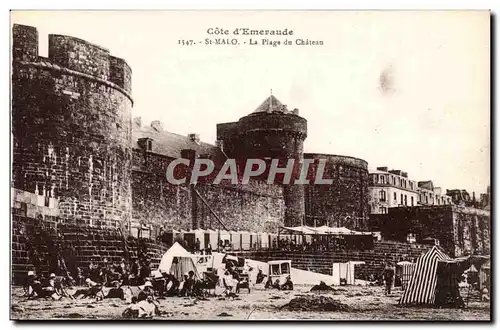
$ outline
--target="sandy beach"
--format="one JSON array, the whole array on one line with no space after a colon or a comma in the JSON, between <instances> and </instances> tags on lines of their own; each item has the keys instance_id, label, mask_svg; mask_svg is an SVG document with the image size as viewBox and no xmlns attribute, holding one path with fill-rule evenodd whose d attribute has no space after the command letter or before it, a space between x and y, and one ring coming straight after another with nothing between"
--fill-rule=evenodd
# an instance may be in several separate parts
<instances>
[{"instance_id":1,"label":"sandy beach","mask_svg":"<svg viewBox=\"0 0 500 330\"><path fill-rule=\"evenodd\" d=\"M254 288L250 294L244 289L237 298L211 297L206 300L200 300L195 298L179 297L168 298L159 300L161 311L165 313L153 319L184 320L286 320L294 319L309 320L485 320L490 320L490 304L485 302L470 302L467 309L445 309L414 307L401 307L396 304L402 292L397 290L389 296L385 296L383 287L351 286L335 287L335 291L327 293L309 293L311 286L300 286L291 291L264 290L258 287ZM52 319L121 319L121 314L128 304L118 299L107 299L100 301L93 299L72 300L65 298L59 301L40 299L28 300L24 297L22 287L12 287L12 297L11 318L15 320ZM329 312L311 311L289 311L282 307L292 299L305 295L309 295L330 297L348 306L348 311Z\"/></svg>"}]
</instances>

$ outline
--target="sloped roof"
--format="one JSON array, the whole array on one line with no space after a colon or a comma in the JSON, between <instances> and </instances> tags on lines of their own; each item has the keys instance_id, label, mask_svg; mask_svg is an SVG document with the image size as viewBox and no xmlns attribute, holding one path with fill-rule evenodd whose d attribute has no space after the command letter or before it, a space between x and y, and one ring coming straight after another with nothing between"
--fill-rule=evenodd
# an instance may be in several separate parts
<instances>
[{"instance_id":1,"label":"sloped roof","mask_svg":"<svg viewBox=\"0 0 500 330\"><path fill-rule=\"evenodd\" d=\"M190 139L189 137L165 131L158 131L152 127L148 126L136 127L132 130L132 147L136 149L141 149L137 141L142 138L150 138L153 140L152 147L152 152L173 158L181 158L181 149L191 149L196 151L197 155L201 155L205 154L210 156L217 164L220 160L223 162L226 158L221 150L215 146L201 141L198 143Z\"/></svg>"},{"instance_id":2,"label":"sloped roof","mask_svg":"<svg viewBox=\"0 0 500 330\"><path fill-rule=\"evenodd\" d=\"M274 112L272 111L286 112L283 105L274 95L270 95L255 111L254 109L254 113L259 112Z\"/></svg>"},{"instance_id":3,"label":"sloped roof","mask_svg":"<svg viewBox=\"0 0 500 330\"><path fill-rule=\"evenodd\" d=\"M176 258L185 258L191 261L185 264L183 271L187 272L191 270L195 273L195 278L200 278L195 264L194 263L192 257L194 257L177 242L175 242L170 249L166 251L162 258L158 267L159 272L170 272L172 267L173 260L176 256ZM174 271L174 275L179 278L183 274L177 274L176 275Z\"/></svg>"}]
</instances>

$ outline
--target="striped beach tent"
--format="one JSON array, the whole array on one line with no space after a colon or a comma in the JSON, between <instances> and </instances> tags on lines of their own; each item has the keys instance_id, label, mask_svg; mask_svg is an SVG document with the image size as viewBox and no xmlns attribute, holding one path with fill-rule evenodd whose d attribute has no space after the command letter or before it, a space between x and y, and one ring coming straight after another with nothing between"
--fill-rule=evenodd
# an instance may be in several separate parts
<instances>
[{"instance_id":1,"label":"striped beach tent","mask_svg":"<svg viewBox=\"0 0 500 330\"><path fill-rule=\"evenodd\" d=\"M414 304L434 304L436 295L437 275L438 265L440 261L445 262L452 262L453 260L436 246L434 246L417 260L412 276L400 300L399 304L403 305Z\"/></svg>"}]
</instances>

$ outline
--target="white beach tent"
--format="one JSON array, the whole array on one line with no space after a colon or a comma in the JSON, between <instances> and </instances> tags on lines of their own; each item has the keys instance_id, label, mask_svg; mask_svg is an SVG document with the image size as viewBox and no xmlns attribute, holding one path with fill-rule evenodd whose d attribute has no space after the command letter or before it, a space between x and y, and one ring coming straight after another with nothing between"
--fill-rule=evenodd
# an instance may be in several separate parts
<instances>
[{"instance_id":1,"label":"white beach tent","mask_svg":"<svg viewBox=\"0 0 500 330\"><path fill-rule=\"evenodd\" d=\"M334 285L340 285L340 279L345 279L347 285L355 285L355 265L366 264L362 261L350 261L345 263L333 263L332 272L332 279Z\"/></svg>"},{"instance_id":2,"label":"white beach tent","mask_svg":"<svg viewBox=\"0 0 500 330\"><path fill-rule=\"evenodd\" d=\"M158 269L161 272L169 272L175 276L178 280L182 280L182 276L192 270L195 274L195 278L199 279L200 277L194 262L191 254L180 245L179 243L175 242L170 249L167 250L163 256L160 262Z\"/></svg>"},{"instance_id":3,"label":"white beach tent","mask_svg":"<svg viewBox=\"0 0 500 330\"><path fill-rule=\"evenodd\" d=\"M230 242L231 240L231 236L229 232L224 230L220 230L220 238L223 242L228 241Z\"/></svg>"},{"instance_id":4,"label":"white beach tent","mask_svg":"<svg viewBox=\"0 0 500 330\"><path fill-rule=\"evenodd\" d=\"M250 249L252 249L256 244L258 240L257 236L259 235L255 232L250 232Z\"/></svg>"},{"instance_id":5,"label":"white beach tent","mask_svg":"<svg viewBox=\"0 0 500 330\"><path fill-rule=\"evenodd\" d=\"M206 232L209 233L209 241L212 247L212 251L213 250L217 249L218 243L218 232L215 230L208 229Z\"/></svg>"},{"instance_id":6,"label":"white beach tent","mask_svg":"<svg viewBox=\"0 0 500 330\"><path fill-rule=\"evenodd\" d=\"M230 238L233 248L233 250L240 250L241 248L241 232L237 231L230 231Z\"/></svg>"},{"instance_id":7,"label":"white beach tent","mask_svg":"<svg viewBox=\"0 0 500 330\"><path fill-rule=\"evenodd\" d=\"M250 232L246 231L242 231L241 234L241 244L242 250L249 250L250 248Z\"/></svg>"},{"instance_id":8,"label":"white beach tent","mask_svg":"<svg viewBox=\"0 0 500 330\"><path fill-rule=\"evenodd\" d=\"M259 240L258 238L260 248L267 249L269 248L269 234L267 233L260 232L259 235Z\"/></svg>"}]
</instances>

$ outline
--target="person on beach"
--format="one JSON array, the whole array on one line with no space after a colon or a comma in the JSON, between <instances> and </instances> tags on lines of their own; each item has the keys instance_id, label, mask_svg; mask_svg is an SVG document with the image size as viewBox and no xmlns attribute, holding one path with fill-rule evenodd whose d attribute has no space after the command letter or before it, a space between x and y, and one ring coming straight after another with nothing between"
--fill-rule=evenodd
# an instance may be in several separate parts
<instances>
[{"instance_id":1,"label":"person on beach","mask_svg":"<svg viewBox=\"0 0 500 330\"><path fill-rule=\"evenodd\" d=\"M395 272L393 268L390 263L387 263L383 273L383 276L385 284L385 294L387 295L391 294L391 290L393 282Z\"/></svg>"}]
</instances>

